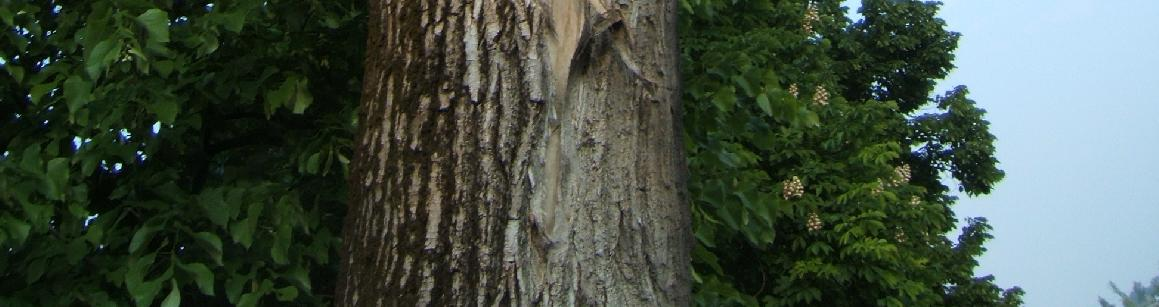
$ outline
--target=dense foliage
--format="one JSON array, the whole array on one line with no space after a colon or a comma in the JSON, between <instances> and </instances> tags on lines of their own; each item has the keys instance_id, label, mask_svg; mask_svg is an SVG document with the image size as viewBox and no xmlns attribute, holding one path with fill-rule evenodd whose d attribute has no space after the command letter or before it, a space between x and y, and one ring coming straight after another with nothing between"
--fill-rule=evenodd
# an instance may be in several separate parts
<instances>
[{"instance_id":1,"label":"dense foliage","mask_svg":"<svg viewBox=\"0 0 1159 307\"><path fill-rule=\"evenodd\" d=\"M322 1L234 0L230 1L134 0L72 1L0 0L0 114L0 306L136 305L221 305L281 301L307 305L325 304L332 292L335 259L344 201L343 178L358 91L364 28L364 1Z\"/></svg>"},{"instance_id":2,"label":"dense foliage","mask_svg":"<svg viewBox=\"0 0 1159 307\"><path fill-rule=\"evenodd\" d=\"M961 86L931 100L935 81L947 76L959 34L947 31L936 15L938 4L913 1L863 0L863 20L850 22L839 1L685 1L681 31L685 93L685 122L697 245L694 256L697 301L701 305L844 306L1008 306L1020 304L1021 289L1002 290L988 277L972 276L990 228L982 218L969 219L956 243L943 237L955 228L952 197L941 175L948 172L968 194L988 193L1003 174L996 166L992 136L983 115Z\"/></svg>"},{"instance_id":3,"label":"dense foliage","mask_svg":"<svg viewBox=\"0 0 1159 307\"><path fill-rule=\"evenodd\" d=\"M107 0L85 1L0 0L0 239L0 306L111 305L327 304L332 291L337 243L345 200L344 179L359 85L366 13L363 0ZM957 37L936 18L937 5L913 1L865 0L863 21L850 23L837 1L683 0L681 37L684 50L686 144L689 156L697 248L694 252L697 301L706 305L1018 305L1020 289L1001 290L987 277L972 276L989 228L983 219L970 219L957 243L942 237L955 227L948 187L942 184L942 174L949 173L967 194L987 193L1000 178L984 116L961 87L931 101L932 84L950 69Z\"/></svg>"}]
</instances>

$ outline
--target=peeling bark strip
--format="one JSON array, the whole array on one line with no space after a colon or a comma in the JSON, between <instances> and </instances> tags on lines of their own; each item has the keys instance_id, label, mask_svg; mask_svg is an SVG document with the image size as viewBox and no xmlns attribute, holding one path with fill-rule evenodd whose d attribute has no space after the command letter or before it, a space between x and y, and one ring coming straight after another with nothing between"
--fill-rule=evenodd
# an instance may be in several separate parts
<instances>
[{"instance_id":1,"label":"peeling bark strip","mask_svg":"<svg viewBox=\"0 0 1159 307\"><path fill-rule=\"evenodd\" d=\"M344 237L342 272L336 300L340 306L484 305L546 305L678 306L690 304L689 254L692 240L685 190L685 166L681 145L674 1L550 0L372 0L359 143L350 178L351 200Z\"/></svg>"}]
</instances>

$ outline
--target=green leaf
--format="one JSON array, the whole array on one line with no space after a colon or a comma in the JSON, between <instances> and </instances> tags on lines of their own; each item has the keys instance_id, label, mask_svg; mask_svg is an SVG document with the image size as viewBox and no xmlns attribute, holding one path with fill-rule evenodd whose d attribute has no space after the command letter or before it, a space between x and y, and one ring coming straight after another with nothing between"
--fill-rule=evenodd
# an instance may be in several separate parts
<instances>
[{"instance_id":1,"label":"green leaf","mask_svg":"<svg viewBox=\"0 0 1159 307\"><path fill-rule=\"evenodd\" d=\"M137 306L150 306L161 289L161 280L154 280L152 281L140 283L135 289L129 289Z\"/></svg>"},{"instance_id":2,"label":"green leaf","mask_svg":"<svg viewBox=\"0 0 1159 307\"><path fill-rule=\"evenodd\" d=\"M6 69L9 73L16 81L18 83L22 82L24 78L24 74L25 74L24 70L21 66L15 65L4 65Z\"/></svg>"},{"instance_id":3,"label":"green leaf","mask_svg":"<svg viewBox=\"0 0 1159 307\"><path fill-rule=\"evenodd\" d=\"M154 62L153 61L153 66L162 78L167 78L171 74L177 64L173 61L167 60L163 60Z\"/></svg>"},{"instance_id":4,"label":"green leaf","mask_svg":"<svg viewBox=\"0 0 1159 307\"><path fill-rule=\"evenodd\" d=\"M18 246L23 245L28 236L31 229L31 225L22 220L10 218L6 218L1 222L9 236L9 239L16 243L8 246Z\"/></svg>"},{"instance_id":5,"label":"green leaf","mask_svg":"<svg viewBox=\"0 0 1159 307\"><path fill-rule=\"evenodd\" d=\"M292 234L292 229L287 222L283 222L278 225L271 251L271 257L276 264L288 264L288 260L287 253L291 244Z\"/></svg>"},{"instance_id":6,"label":"green leaf","mask_svg":"<svg viewBox=\"0 0 1159 307\"><path fill-rule=\"evenodd\" d=\"M299 293L297 288L292 286L288 286L274 290L277 300L285 302L293 301L297 297Z\"/></svg>"},{"instance_id":7,"label":"green leaf","mask_svg":"<svg viewBox=\"0 0 1159 307\"><path fill-rule=\"evenodd\" d=\"M307 108L312 104L313 100L311 93L309 91L308 80L304 78L300 78L297 82L296 89L293 99L293 114L303 114L306 108Z\"/></svg>"},{"instance_id":8,"label":"green leaf","mask_svg":"<svg viewBox=\"0 0 1159 307\"><path fill-rule=\"evenodd\" d=\"M161 306L164 307L179 307L181 304L181 297L178 285L177 286L176 280L172 279L170 280L171 286L171 290L167 297L162 301Z\"/></svg>"},{"instance_id":9,"label":"green leaf","mask_svg":"<svg viewBox=\"0 0 1159 307\"><path fill-rule=\"evenodd\" d=\"M66 259L65 259L70 266L74 266L78 264L80 260L84 258L90 251L89 246L83 239L77 238L68 243L65 247L65 253Z\"/></svg>"},{"instance_id":10,"label":"green leaf","mask_svg":"<svg viewBox=\"0 0 1159 307\"><path fill-rule=\"evenodd\" d=\"M85 60L85 71L92 80L97 80L107 65L113 61L115 61L121 50L121 46L115 41L110 39L111 40L104 40L96 44L89 52Z\"/></svg>"},{"instance_id":11,"label":"green leaf","mask_svg":"<svg viewBox=\"0 0 1159 307\"><path fill-rule=\"evenodd\" d=\"M292 95L296 92L294 78L292 77L284 81L276 90L270 91L265 94L265 102L264 106L267 117L270 116L280 108L287 105L292 99Z\"/></svg>"},{"instance_id":12,"label":"green leaf","mask_svg":"<svg viewBox=\"0 0 1159 307\"><path fill-rule=\"evenodd\" d=\"M136 17L136 21L148 32L150 41L161 43L165 43L170 41L169 36L169 20L167 12L159 9L150 9Z\"/></svg>"},{"instance_id":13,"label":"green leaf","mask_svg":"<svg viewBox=\"0 0 1159 307\"><path fill-rule=\"evenodd\" d=\"M820 120L818 115L814 112L810 111L807 109L802 108L798 117L796 117L800 120L800 124L806 127L815 127L820 125Z\"/></svg>"},{"instance_id":14,"label":"green leaf","mask_svg":"<svg viewBox=\"0 0 1159 307\"><path fill-rule=\"evenodd\" d=\"M124 281L126 289L132 297L136 305L141 306L150 305L156 295L160 291L162 279L160 278L147 282L143 280L149 272L154 262L156 254L152 253L144 256L135 258L131 257L128 261L127 270L124 276Z\"/></svg>"},{"instance_id":15,"label":"green leaf","mask_svg":"<svg viewBox=\"0 0 1159 307\"><path fill-rule=\"evenodd\" d=\"M64 83L64 94L69 111L70 117L81 109L85 105L92 100L91 96L92 86L91 82L87 81L80 77L75 75L69 77Z\"/></svg>"},{"instance_id":16,"label":"green leaf","mask_svg":"<svg viewBox=\"0 0 1159 307\"><path fill-rule=\"evenodd\" d=\"M732 78L735 83L743 90L746 95L751 97L754 92L752 87L748 81L744 76L740 75L734 75Z\"/></svg>"},{"instance_id":17,"label":"green leaf","mask_svg":"<svg viewBox=\"0 0 1159 307\"><path fill-rule=\"evenodd\" d=\"M756 99L757 103L761 110L765 112L766 115L772 116L773 112L771 104L768 96L764 93L759 93Z\"/></svg>"},{"instance_id":18,"label":"green leaf","mask_svg":"<svg viewBox=\"0 0 1159 307\"><path fill-rule=\"evenodd\" d=\"M775 71L770 69L765 71L763 78L764 86L769 87L775 87L780 85L780 79L777 75Z\"/></svg>"},{"instance_id":19,"label":"green leaf","mask_svg":"<svg viewBox=\"0 0 1159 307\"><path fill-rule=\"evenodd\" d=\"M230 209L223 197L224 192L219 188L210 188L205 190L199 195L198 200L200 205L204 210L207 216L216 226L226 227L230 217L229 214Z\"/></svg>"},{"instance_id":20,"label":"green leaf","mask_svg":"<svg viewBox=\"0 0 1159 307\"><path fill-rule=\"evenodd\" d=\"M720 275L724 275L724 270L719 264L718 257L707 249L702 245L698 244L694 246L692 253L693 259L698 262L701 262L708 265L716 274Z\"/></svg>"},{"instance_id":21,"label":"green leaf","mask_svg":"<svg viewBox=\"0 0 1159 307\"><path fill-rule=\"evenodd\" d=\"M243 29L246 13L243 9L242 11L238 11L228 14L221 14L221 23L227 30L235 33L239 33Z\"/></svg>"},{"instance_id":22,"label":"green leaf","mask_svg":"<svg viewBox=\"0 0 1159 307\"><path fill-rule=\"evenodd\" d=\"M256 293L249 293L242 295L238 302L237 307L250 307L257 306L260 300L261 296Z\"/></svg>"},{"instance_id":23,"label":"green leaf","mask_svg":"<svg viewBox=\"0 0 1159 307\"><path fill-rule=\"evenodd\" d=\"M722 112L727 112L731 110L734 105L736 100L735 93L735 88L730 86L726 86L719 89L713 96L713 102L716 107Z\"/></svg>"},{"instance_id":24,"label":"green leaf","mask_svg":"<svg viewBox=\"0 0 1159 307\"><path fill-rule=\"evenodd\" d=\"M729 226L733 230L739 230L739 224L736 219L726 206L721 207L717 208L717 214L725 224Z\"/></svg>"},{"instance_id":25,"label":"green leaf","mask_svg":"<svg viewBox=\"0 0 1159 307\"><path fill-rule=\"evenodd\" d=\"M34 105L38 105L45 95L54 90L57 89L58 83L57 81L53 81L33 86L29 91L29 95L31 100Z\"/></svg>"},{"instance_id":26,"label":"green leaf","mask_svg":"<svg viewBox=\"0 0 1159 307\"><path fill-rule=\"evenodd\" d=\"M703 245L709 247L715 247L714 238L714 234L712 231L712 226L702 224L698 226L694 232L694 236L701 244L697 245Z\"/></svg>"},{"instance_id":27,"label":"green leaf","mask_svg":"<svg viewBox=\"0 0 1159 307\"><path fill-rule=\"evenodd\" d=\"M33 144L30 146L25 147L21 157L20 168L24 171L31 173L40 173L42 170L42 161L40 158L41 148L41 144Z\"/></svg>"},{"instance_id":28,"label":"green leaf","mask_svg":"<svg viewBox=\"0 0 1159 307\"><path fill-rule=\"evenodd\" d=\"M144 64L150 63L149 56L144 53L141 49L137 48L131 48L126 52L129 54L135 57L136 62L139 63L146 63Z\"/></svg>"},{"instance_id":29,"label":"green leaf","mask_svg":"<svg viewBox=\"0 0 1159 307\"><path fill-rule=\"evenodd\" d=\"M106 222L111 219L107 217L105 218L98 218L90 223L85 230L84 239L88 241L90 245L96 246L102 244L105 237L105 230L107 226L112 223Z\"/></svg>"},{"instance_id":30,"label":"green leaf","mask_svg":"<svg viewBox=\"0 0 1159 307\"><path fill-rule=\"evenodd\" d=\"M248 226L255 223L250 222L251 218L247 218L230 225L230 233L233 240L248 249L252 245L253 237L253 228Z\"/></svg>"},{"instance_id":31,"label":"green leaf","mask_svg":"<svg viewBox=\"0 0 1159 307\"><path fill-rule=\"evenodd\" d=\"M14 16L13 11L9 10L7 6L0 6L0 21L3 21L5 25L11 26L15 25L14 20Z\"/></svg>"},{"instance_id":32,"label":"green leaf","mask_svg":"<svg viewBox=\"0 0 1159 307\"><path fill-rule=\"evenodd\" d=\"M333 16L327 16L322 19L323 23L324 26L330 29L336 29L340 26L339 21L338 19Z\"/></svg>"},{"instance_id":33,"label":"green leaf","mask_svg":"<svg viewBox=\"0 0 1159 307\"><path fill-rule=\"evenodd\" d=\"M46 197L52 200L60 200L64 199L65 193L64 187L67 187L69 176L69 159L64 157L59 157L48 161L45 173L47 177L47 186Z\"/></svg>"},{"instance_id":34,"label":"green leaf","mask_svg":"<svg viewBox=\"0 0 1159 307\"><path fill-rule=\"evenodd\" d=\"M309 277L309 273L306 269L299 265L291 268L288 274L289 279L296 282L298 286L302 288L307 291L311 291L312 287L311 281Z\"/></svg>"},{"instance_id":35,"label":"green leaf","mask_svg":"<svg viewBox=\"0 0 1159 307\"><path fill-rule=\"evenodd\" d=\"M211 296L213 296L215 292L214 285L214 273L205 264L199 263L192 263L186 264L178 263L179 267L193 276L195 282L202 293Z\"/></svg>"},{"instance_id":36,"label":"green leaf","mask_svg":"<svg viewBox=\"0 0 1159 307\"><path fill-rule=\"evenodd\" d=\"M254 237L254 232L264 205L260 203L253 203L248 208L246 218L230 225L230 232L235 242L241 244L248 249L252 244Z\"/></svg>"},{"instance_id":37,"label":"green leaf","mask_svg":"<svg viewBox=\"0 0 1159 307\"><path fill-rule=\"evenodd\" d=\"M29 284L39 281L43 274L45 270L46 262L46 258L37 258L30 263L25 269L25 282Z\"/></svg>"},{"instance_id":38,"label":"green leaf","mask_svg":"<svg viewBox=\"0 0 1159 307\"><path fill-rule=\"evenodd\" d=\"M176 100L164 95L158 95L156 100L151 104L151 108L154 114L156 114L158 121L164 124L173 124L180 109L180 108Z\"/></svg>"},{"instance_id":39,"label":"green leaf","mask_svg":"<svg viewBox=\"0 0 1159 307\"><path fill-rule=\"evenodd\" d=\"M217 36L211 33L207 33L199 39L198 55L207 55L215 52L220 46L220 42L217 37Z\"/></svg>"},{"instance_id":40,"label":"green leaf","mask_svg":"<svg viewBox=\"0 0 1159 307\"><path fill-rule=\"evenodd\" d=\"M213 233L205 232L200 232L193 234L194 238L208 246L210 255L215 261L218 265L222 265L222 256L223 252L222 247L222 243L219 237Z\"/></svg>"},{"instance_id":41,"label":"green leaf","mask_svg":"<svg viewBox=\"0 0 1159 307\"><path fill-rule=\"evenodd\" d=\"M226 283L226 295L228 299L231 303L238 304L239 297L244 289L245 284L249 281L251 277L242 275L234 275L230 277Z\"/></svg>"},{"instance_id":42,"label":"green leaf","mask_svg":"<svg viewBox=\"0 0 1159 307\"><path fill-rule=\"evenodd\" d=\"M307 160L305 169L305 173L310 174L317 174L319 169L320 157L320 153L313 153Z\"/></svg>"},{"instance_id":43,"label":"green leaf","mask_svg":"<svg viewBox=\"0 0 1159 307\"><path fill-rule=\"evenodd\" d=\"M138 229L131 239L129 247L129 252L134 253L138 251L142 247L152 238L153 234L160 230L160 227L157 226L150 223L146 223L145 225Z\"/></svg>"}]
</instances>

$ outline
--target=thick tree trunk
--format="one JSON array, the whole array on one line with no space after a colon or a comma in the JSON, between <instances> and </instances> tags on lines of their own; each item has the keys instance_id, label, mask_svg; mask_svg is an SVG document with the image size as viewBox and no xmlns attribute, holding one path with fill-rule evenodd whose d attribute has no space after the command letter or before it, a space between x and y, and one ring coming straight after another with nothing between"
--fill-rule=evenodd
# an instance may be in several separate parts
<instances>
[{"instance_id":1,"label":"thick tree trunk","mask_svg":"<svg viewBox=\"0 0 1159 307\"><path fill-rule=\"evenodd\" d=\"M680 138L678 64L675 29L676 1L546 0L483 0L477 1L371 0L368 49L358 148L351 175L351 204L345 232L343 270L336 299L341 306L390 305L555 305L676 306L689 304L691 232L685 189L686 171Z\"/></svg>"}]
</instances>

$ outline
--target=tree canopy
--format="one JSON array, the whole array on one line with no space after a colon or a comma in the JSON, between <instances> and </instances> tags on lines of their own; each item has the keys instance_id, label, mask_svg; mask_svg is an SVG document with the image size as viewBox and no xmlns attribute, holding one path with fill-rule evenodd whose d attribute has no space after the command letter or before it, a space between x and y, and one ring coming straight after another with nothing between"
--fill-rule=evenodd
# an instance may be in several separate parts
<instances>
[{"instance_id":1,"label":"tree canopy","mask_svg":"<svg viewBox=\"0 0 1159 307\"><path fill-rule=\"evenodd\" d=\"M682 36L687 141L697 247L693 254L698 304L849 306L867 304L886 306L1019 306L1021 289L1004 290L993 284L992 277L974 277L973 272L990 228L983 218L969 219L956 243L942 237L955 229L954 200L941 175L947 172L967 194L986 194L1003 176L994 157L994 136L989 133L983 110L976 107L964 85L932 98L934 83L948 74L959 34L946 30L935 2L863 0L861 21L850 21L839 1L684 1Z\"/></svg>"},{"instance_id":2,"label":"tree canopy","mask_svg":"<svg viewBox=\"0 0 1159 307\"><path fill-rule=\"evenodd\" d=\"M79 1L0 0L0 235L0 306L71 305L235 304L249 306L278 301L298 305L321 305L331 301L339 234L345 209L345 176L356 118L365 35L365 2L360 0L113 0ZM1003 289L973 272L989 234L985 218L970 219L956 242L942 237L956 228L947 176L968 194L987 194L1001 178L984 110L976 107L964 86L931 98L935 82L948 74L959 34L946 30L932 1L863 0L863 20L850 21L839 1L763 0L681 0L685 130L697 246L693 253L697 303L707 305L925 305L1004 306L1020 304L1021 289Z\"/></svg>"}]
</instances>

